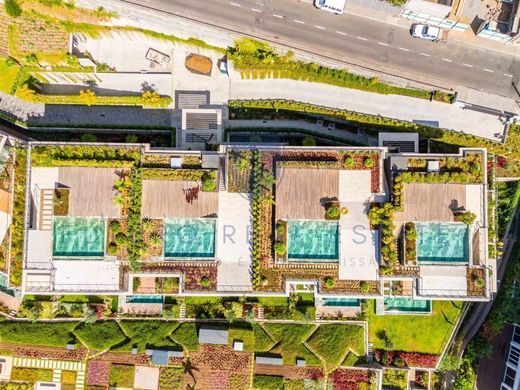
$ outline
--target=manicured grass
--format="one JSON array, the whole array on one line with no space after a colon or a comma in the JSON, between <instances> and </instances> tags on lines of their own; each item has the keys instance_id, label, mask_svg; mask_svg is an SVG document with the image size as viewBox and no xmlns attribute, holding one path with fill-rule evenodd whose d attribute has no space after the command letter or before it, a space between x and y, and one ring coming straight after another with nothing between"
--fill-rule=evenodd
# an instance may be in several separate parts
<instances>
[{"instance_id":1,"label":"manicured grass","mask_svg":"<svg viewBox=\"0 0 520 390\"><path fill-rule=\"evenodd\" d=\"M298 293L299 300L298 303L300 305L314 305L314 294L312 293Z\"/></svg>"},{"instance_id":2,"label":"manicured grass","mask_svg":"<svg viewBox=\"0 0 520 390\"><path fill-rule=\"evenodd\" d=\"M13 367L11 375L11 380L20 381L30 382L34 382L41 381L48 382L52 381L53 371L49 369L24 368L21 367Z\"/></svg>"},{"instance_id":3,"label":"manicured grass","mask_svg":"<svg viewBox=\"0 0 520 390\"><path fill-rule=\"evenodd\" d=\"M424 353L439 354L447 341L459 316L462 306L462 302L440 301L432 301L432 315L391 315L379 316L375 315L375 302L371 300L368 307L369 341L374 343L374 349L388 349L383 336L386 332L387 339L392 343L393 350L399 350Z\"/></svg>"},{"instance_id":4,"label":"manicured grass","mask_svg":"<svg viewBox=\"0 0 520 390\"><path fill-rule=\"evenodd\" d=\"M89 324L83 323L78 326L74 331L74 335L86 346L91 349L98 350L100 351L108 349L121 343L127 338L119 326L116 321L103 321Z\"/></svg>"},{"instance_id":5,"label":"manicured grass","mask_svg":"<svg viewBox=\"0 0 520 390\"><path fill-rule=\"evenodd\" d=\"M333 367L340 365L345 358L346 353L350 350L359 355L364 355L364 330L361 326L345 324L321 324L307 342L316 352L324 358L327 365Z\"/></svg>"},{"instance_id":6,"label":"manicured grass","mask_svg":"<svg viewBox=\"0 0 520 390\"><path fill-rule=\"evenodd\" d=\"M61 347L65 347L70 342L76 340L72 332L77 325L77 322L72 322L60 323L58 322L52 323L13 322L9 321L0 322L0 341L7 342L20 343L32 345L37 345Z\"/></svg>"},{"instance_id":7,"label":"manicured grass","mask_svg":"<svg viewBox=\"0 0 520 390\"><path fill-rule=\"evenodd\" d=\"M141 353L147 348L152 347L158 348L165 347L177 347L178 345L169 337L173 330L177 326L177 322L151 321L122 321L118 324L129 339L129 341L116 349L119 351L130 351L135 345Z\"/></svg>"},{"instance_id":8,"label":"manicured grass","mask_svg":"<svg viewBox=\"0 0 520 390\"><path fill-rule=\"evenodd\" d=\"M244 351L253 352L265 352L269 350L273 344L273 340L269 336L258 324L254 323L239 321L237 321L230 325L229 330L228 343L231 347L236 339L244 342Z\"/></svg>"},{"instance_id":9,"label":"manicured grass","mask_svg":"<svg viewBox=\"0 0 520 390\"><path fill-rule=\"evenodd\" d=\"M284 385L284 379L282 376L260 375L255 375L253 379L253 390L276 390L283 389Z\"/></svg>"},{"instance_id":10,"label":"manicured grass","mask_svg":"<svg viewBox=\"0 0 520 390\"><path fill-rule=\"evenodd\" d=\"M287 306L288 304L288 299L285 297L259 297L258 299L258 303L264 306Z\"/></svg>"},{"instance_id":11,"label":"manicured grass","mask_svg":"<svg viewBox=\"0 0 520 390\"><path fill-rule=\"evenodd\" d=\"M0 78L0 91L8 93L11 93L12 88L14 84L16 77L20 69L19 65L15 64L9 66L4 58L0 58L0 74L2 75Z\"/></svg>"},{"instance_id":12,"label":"manicured grass","mask_svg":"<svg viewBox=\"0 0 520 390\"><path fill-rule=\"evenodd\" d=\"M188 305L198 305L208 303L217 303L222 302L222 298L220 297L185 297L185 304Z\"/></svg>"},{"instance_id":13,"label":"manicured grass","mask_svg":"<svg viewBox=\"0 0 520 390\"><path fill-rule=\"evenodd\" d=\"M273 349L268 352L281 354L283 359L283 364L295 365L297 357L305 359L308 365L320 365L320 360L301 343L314 328L314 325L300 324L288 324L268 323L264 325L273 337L277 343Z\"/></svg>"},{"instance_id":14,"label":"manicured grass","mask_svg":"<svg viewBox=\"0 0 520 390\"><path fill-rule=\"evenodd\" d=\"M109 385L114 387L127 388L133 388L134 383L135 371L135 366L131 365L112 364L110 372Z\"/></svg>"},{"instance_id":15,"label":"manicured grass","mask_svg":"<svg viewBox=\"0 0 520 390\"><path fill-rule=\"evenodd\" d=\"M171 336L172 339L190 351L196 351L199 345L198 340L198 332L197 327L195 323L189 323L185 322L180 324L173 332Z\"/></svg>"},{"instance_id":16,"label":"manicured grass","mask_svg":"<svg viewBox=\"0 0 520 390\"><path fill-rule=\"evenodd\" d=\"M182 389L184 384L184 370L180 367L164 367L160 369L159 384L159 390Z\"/></svg>"}]
</instances>

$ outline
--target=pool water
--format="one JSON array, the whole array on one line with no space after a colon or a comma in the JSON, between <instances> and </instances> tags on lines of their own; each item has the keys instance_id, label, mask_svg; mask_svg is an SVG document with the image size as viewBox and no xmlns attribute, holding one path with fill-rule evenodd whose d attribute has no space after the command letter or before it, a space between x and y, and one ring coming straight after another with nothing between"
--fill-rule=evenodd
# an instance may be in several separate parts
<instances>
[{"instance_id":1,"label":"pool water","mask_svg":"<svg viewBox=\"0 0 520 390\"><path fill-rule=\"evenodd\" d=\"M101 218L65 217L54 217L53 226L53 256L66 257L100 257L104 256L105 237L105 220Z\"/></svg>"},{"instance_id":2,"label":"pool water","mask_svg":"<svg viewBox=\"0 0 520 390\"><path fill-rule=\"evenodd\" d=\"M131 295L126 297L126 303L149 303L162 304L163 302L163 296L161 295Z\"/></svg>"},{"instance_id":3,"label":"pool water","mask_svg":"<svg viewBox=\"0 0 520 390\"><path fill-rule=\"evenodd\" d=\"M469 230L467 225L463 223L416 223L417 233L417 258L418 262L468 262L469 258Z\"/></svg>"},{"instance_id":4,"label":"pool water","mask_svg":"<svg viewBox=\"0 0 520 390\"><path fill-rule=\"evenodd\" d=\"M431 300L418 300L410 298L402 297L389 297L384 299L384 308L385 312L400 313L431 313Z\"/></svg>"},{"instance_id":5,"label":"pool water","mask_svg":"<svg viewBox=\"0 0 520 390\"><path fill-rule=\"evenodd\" d=\"M360 299L350 298L323 298L322 301L322 305L324 306L341 307L360 307L361 305L361 301Z\"/></svg>"},{"instance_id":6,"label":"pool water","mask_svg":"<svg viewBox=\"0 0 520 390\"><path fill-rule=\"evenodd\" d=\"M324 261L322 262L338 261L338 239L339 223L334 221L312 221L307 220L303 221L287 221L288 253L288 257L289 261Z\"/></svg>"},{"instance_id":7,"label":"pool water","mask_svg":"<svg viewBox=\"0 0 520 390\"><path fill-rule=\"evenodd\" d=\"M172 258L211 258L215 256L215 234L216 226L215 219L176 219L166 220L165 224L164 243L164 251L165 257Z\"/></svg>"}]
</instances>

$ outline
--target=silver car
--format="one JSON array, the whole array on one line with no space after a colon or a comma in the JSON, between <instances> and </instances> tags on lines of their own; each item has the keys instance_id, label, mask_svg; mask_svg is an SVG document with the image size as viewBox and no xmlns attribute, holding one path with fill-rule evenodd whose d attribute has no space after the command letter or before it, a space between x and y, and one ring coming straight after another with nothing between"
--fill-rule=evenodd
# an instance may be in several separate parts
<instances>
[{"instance_id":1,"label":"silver car","mask_svg":"<svg viewBox=\"0 0 520 390\"><path fill-rule=\"evenodd\" d=\"M410 29L412 37L433 41L439 41L441 32L440 28L423 24L413 24Z\"/></svg>"}]
</instances>

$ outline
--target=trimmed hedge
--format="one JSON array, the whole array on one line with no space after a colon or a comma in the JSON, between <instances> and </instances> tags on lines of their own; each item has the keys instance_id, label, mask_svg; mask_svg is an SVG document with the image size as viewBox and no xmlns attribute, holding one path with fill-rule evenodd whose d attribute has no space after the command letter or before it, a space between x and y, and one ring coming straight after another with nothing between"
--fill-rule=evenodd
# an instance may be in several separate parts
<instances>
[{"instance_id":1,"label":"trimmed hedge","mask_svg":"<svg viewBox=\"0 0 520 390\"><path fill-rule=\"evenodd\" d=\"M179 325L172 333L171 338L176 342L181 345L185 348L190 351L196 351L199 346L197 324L190 322L184 322Z\"/></svg>"},{"instance_id":2,"label":"trimmed hedge","mask_svg":"<svg viewBox=\"0 0 520 390\"><path fill-rule=\"evenodd\" d=\"M74 335L86 346L90 349L101 351L109 349L114 346L121 343L127 339L125 335L119 326L115 321L106 321L98 322L100 321L92 323L81 323L74 331Z\"/></svg>"},{"instance_id":3,"label":"trimmed hedge","mask_svg":"<svg viewBox=\"0 0 520 390\"><path fill-rule=\"evenodd\" d=\"M75 338L73 332L78 323L74 322L33 323L32 322L5 321L0 323L0 341L33 345L38 345L56 347L66 347L69 342L75 342Z\"/></svg>"}]
</instances>

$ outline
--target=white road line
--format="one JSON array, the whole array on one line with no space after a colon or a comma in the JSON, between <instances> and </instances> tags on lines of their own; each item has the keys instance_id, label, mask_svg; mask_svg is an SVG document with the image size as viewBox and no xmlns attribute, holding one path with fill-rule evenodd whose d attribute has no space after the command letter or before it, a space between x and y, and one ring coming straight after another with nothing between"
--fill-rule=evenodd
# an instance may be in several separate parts
<instances>
[{"instance_id":1,"label":"white road line","mask_svg":"<svg viewBox=\"0 0 520 390\"><path fill-rule=\"evenodd\" d=\"M429 57L432 55L425 53L421 52L420 55L422 56Z\"/></svg>"},{"instance_id":2,"label":"white road line","mask_svg":"<svg viewBox=\"0 0 520 390\"><path fill-rule=\"evenodd\" d=\"M461 65L472 68L473 66L473 65L465 63L464 63Z\"/></svg>"},{"instance_id":3,"label":"white road line","mask_svg":"<svg viewBox=\"0 0 520 390\"><path fill-rule=\"evenodd\" d=\"M448 62L452 62L452 60L450 59L445 58L441 58L442 61Z\"/></svg>"},{"instance_id":4,"label":"white road line","mask_svg":"<svg viewBox=\"0 0 520 390\"><path fill-rule=\"evenodd\" d=\"M378 45L387 46L389 46L389 44L382 42L377 42Z\"/></svg>"},{"instance_id":5,"label":"white road line","mask_svg":"<svg viewBox=\"0 0 520 390\"><path fill-rule=\"evenodd\" d=\"M483 70L490 73L494 73L494 71L490 69L484 68L483 69Z\"/></svg>"},{"instance_id":6,"label":"white road line","mask_svg":"<svg viewBox=\"0 0 520 390\"><path fill-rule=\"evenodd\" d=\"M512 79L513 75L512 74L508 74L504 73L504 76L507 77L511 77Z\"/></svg>"},{"instance_id":7,"label":"white road line","mask_svg":"<svg viewBox=\"0 0 520 390\"><path fill-rule=\"evenodd\" d=\"M251 8L251 10L255 12L259 13L263 12L260 10L255 8Z\"/></svg>"},{"instance_id":8,"label":"white road line","mask_svg":"<svg viewBox=\"0 0 520 390\"><path fill-rule=\"evenodd\" d=\"M237 7L241 7L241 4L236 3L232 2L229 3L229 4Z\"/></svg>"},{"instance_id":9,"label":"white road line","mask_svg":"<svg viewBox=\"0 0 520 390\"><path fill-rule=\"evenodd\" d=\"M292 20L296 23L301 24L305 24L305 22L304 21L296 20Z\"/></svg>"},{"instance_id":10,"label":"white road line","mask_svg":"<svg viewBox=\"0 0 520 390\"><path fill-rule=\"evenodd\" d=\"M326 30L326 28L322 26L317 25L313 26L318 29L325 30Z\"/></svg>"},{"instance_id":11,"label":"white road line","mask_svg":"<svg viewBox=\"0 0 520 390\"><path fill-rule=\"evenodd\" d=\"M279 18L283 18L283 16L282 15L274 14L273 15L274 17Z\"/></svg>"},{"instance_id":12,"label":"white road line","mask_svg":"<svg viewBox=\"0 0 520 390\"><path fill-rule=\"evenodd\" d=\"M410 49L405 48L401 47L397 48L402 51L410 52Z\"/></svg>"},{"instance_id":13,"label":"white road line","mask_svg":"<svg viewBox=\"0 0 520 390\"><path fill-rule=\"evenodd\" d=\"M340 31L336 31L337 34L344 35L345 35L346 37L347 33Z\"/></svg>"},{"instance_id":14,"label":"white road line","mask_svg":"<svg viewBox=\"0 0 520 390\"><path fill-rule=\"evenodd\" d=\"M368 41L368 39L364 37L360 36L357 36L356 38L363 41Z\"/></svg>"}]
</instances>

